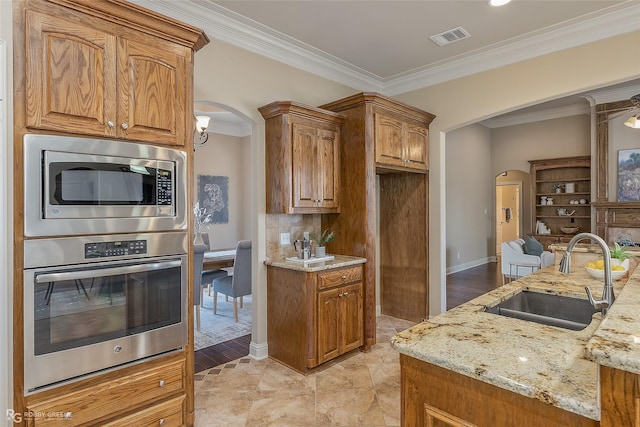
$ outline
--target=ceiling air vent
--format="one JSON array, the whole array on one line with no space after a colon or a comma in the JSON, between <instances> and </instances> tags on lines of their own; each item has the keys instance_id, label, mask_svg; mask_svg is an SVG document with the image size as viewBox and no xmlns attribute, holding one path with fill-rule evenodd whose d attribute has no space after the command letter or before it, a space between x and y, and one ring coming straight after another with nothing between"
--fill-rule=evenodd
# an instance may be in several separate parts
<instances>
[{"instance_id":1,"label":"ceiling air vent","mask_svg":"<svg viewBox=\"0 0 640 427\"><path fill-rule=\"evenodd\" d=\"M466 30L461 27L459 27L431 36L430 38L432 41L440 46L443 46L457 41L463 39L470 37L470 34Z\"/></svg>"}]
</instances>

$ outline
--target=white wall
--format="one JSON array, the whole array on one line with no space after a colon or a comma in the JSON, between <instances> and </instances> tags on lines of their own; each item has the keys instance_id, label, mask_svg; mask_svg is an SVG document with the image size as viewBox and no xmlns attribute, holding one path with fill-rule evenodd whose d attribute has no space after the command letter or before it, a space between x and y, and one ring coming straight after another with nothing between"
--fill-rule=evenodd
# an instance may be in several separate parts
<instances>
[{"instance_id":1,"label":"white wall","mask_svg":"<svg viewBox=\"0 0 640 427\"><path fill-rule=\"evenodd\" d=\"M591 123L590 115L581 115L492 129L491 135L492 143L492 155L491 170L495 176L506 170L520 170L528 173L530 169L529 160L545 159L586 155L590 155L591 133Z\"/></svg>"},{"instance_id":2,"label":"white wall","mask_svg":"<svg viewBox=\"0 0 640 427\"><path fill-rule=\"evenodd\" d=\"M493 186L495 178L490 169L491 159L491 131L487 128L478 124L463 127L447 134L446 155L446 178L447 186L446 204L447 220L446 259L447 271L450 273L486 263L495 252L493 245L495 225L494 217Z\"/></svg>"},{"instance_id":3,"label":"white wall","mask_svg":"<svg viewBox=\"0 0 640 427\"><path fill-rule=\"evenodd\" d=\"M234 248L238 240L251 240L251 218L249 212L251 204L251 137L237 137L212 133L205 146L196 148L194 159L194 201L198 199L198 175L224 176L229 177L228 224L210 224L208 228L211 249L221 249Z\"/></svg>"}]
</instances>

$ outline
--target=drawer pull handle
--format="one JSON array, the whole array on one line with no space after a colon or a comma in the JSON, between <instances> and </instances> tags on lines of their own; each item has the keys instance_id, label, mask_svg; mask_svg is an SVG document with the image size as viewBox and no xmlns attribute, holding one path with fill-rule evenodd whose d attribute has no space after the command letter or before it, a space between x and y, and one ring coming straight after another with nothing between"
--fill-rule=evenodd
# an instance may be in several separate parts
<instances>
[{"instance_id":1,"label":"drawer pull handle","mask_svg":"<svg viewBox=\"0 0 640 427\"><path fill-rule=\"evenodd\" d=\"M159 386L162 387L164 387L165 383L165 380L160 380L159 382Z\"/></svg>"},{"instance_id":2,"label":"drawer pull handle","mask_svg":"<svg viewBox=\"0 0 640 427\"><path fill-rule=\"evenodd\" d=\"M129 126L127 123L122 123L122 125L121 126L123 130L127 130Z\"/></svg>"},{"instance_id":3,"label":"drawer pull handle","mask_svg":"<svg viewBox=\"0 0 640 427\"><path fill-rule=\"evenodd\" d=\"M347 276L346 278L346 275L342 275L341 278L342 280L346 280Z\"/></svg>"},{"instance_id":4,"label":"drawer pull handle","mask_svg":"<svg viewBox=\"0 0 640 427\"><path fill-rule=\"evenodd\" d=\"M337 296L342 297L343 297L343 295L345 294L341 293Z\"/></svg>"},{"instance_id":5,"label":"drawer pull handle","mask_svg":"<svg viewBox=\"0 0 640 427\"><path fill-rule=\"evenodd\" d=\"M349 292L346 292L343 294L345 297L349 295Z\"/></svg>"},{"instance_id":6,"label":"drawer pull handle","mask_svg":"<svg viewBox=\"0 0 640 427\"><path fill-rule=\"evenodd\" d=\"M109 127L114 127L114 122L109 120L107 123Z\"/></svg>"},{"instance_id":7,"label":"drawer pull handle","mask_svg":"<svg viewBox=\"0 0 640 427\"><path fill-rule=\"evenodd\" d=\"M65 412L64 415L64 419L66 420L70 420L72 417L72 412Z\"/></svg>"},{"instance_id":8,"label":"drawer pull handle","mask_svg":"<svg viewBox=\"0 0 640 427\"><path fill-rule=\"evenodd\" d=\"M161 426L165 424L165 419L160 419L159 421L159 425L161 425Z\"/></svg>"}]
</instances>

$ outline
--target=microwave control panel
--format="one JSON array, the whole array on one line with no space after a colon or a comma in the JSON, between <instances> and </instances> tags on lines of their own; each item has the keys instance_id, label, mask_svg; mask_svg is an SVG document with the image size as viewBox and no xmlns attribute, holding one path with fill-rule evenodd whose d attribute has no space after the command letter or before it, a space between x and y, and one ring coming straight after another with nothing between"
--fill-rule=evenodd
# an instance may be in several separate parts
<instances>
[{"instance_id":1,"label":"microwave control panel","mask_svg":"<svg viewBox=\"0 0 640 427\"><path fill-rule=\"evenodd\" d=\"M158 169L157 178L157 205L172 205L173 201L173 197L172 180L171 171L168 170Z\"/></svg>"},{"instance_id":2,"label":"microwave control panel","mask_svg":"<svg viewBox=\"0 0 640 427\"><path fill-rule=\"evenodd\" d=\"M120 241L102 242L86 243L84 248L85 258L97 258L119 256L123 256L143 254L147 254L147 240L132 240L128 241Z\"/></svg>"}]
</instances>

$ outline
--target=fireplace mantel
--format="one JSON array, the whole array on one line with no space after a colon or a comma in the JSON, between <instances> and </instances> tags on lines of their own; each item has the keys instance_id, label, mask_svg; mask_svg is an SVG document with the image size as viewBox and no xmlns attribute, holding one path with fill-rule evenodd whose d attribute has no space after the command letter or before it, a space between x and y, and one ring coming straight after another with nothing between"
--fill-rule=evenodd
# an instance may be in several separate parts
<instances>
[{"instance_id":1,"label":"fireplace mantel","mask_svg":"<svg viewBox=\"0 0 640 427\"><path fill-rule=\"evenodd\" d=\"M617 241L622 237L627 237L636 242L640 242L640 202L597 202L593 204L596 211L596 233L600 236L604 238L607 243L612 243Z\"/></svg>"}]
</instances>

